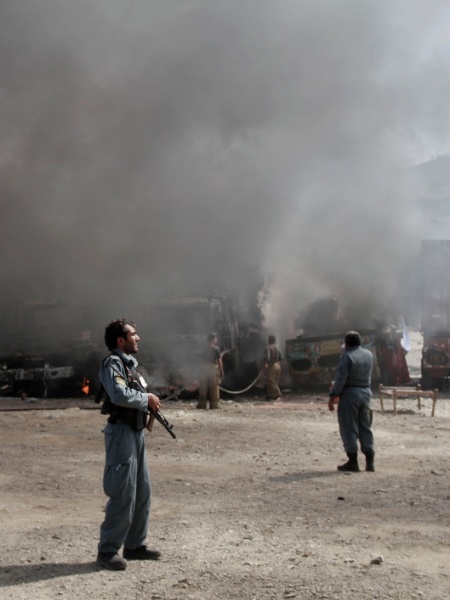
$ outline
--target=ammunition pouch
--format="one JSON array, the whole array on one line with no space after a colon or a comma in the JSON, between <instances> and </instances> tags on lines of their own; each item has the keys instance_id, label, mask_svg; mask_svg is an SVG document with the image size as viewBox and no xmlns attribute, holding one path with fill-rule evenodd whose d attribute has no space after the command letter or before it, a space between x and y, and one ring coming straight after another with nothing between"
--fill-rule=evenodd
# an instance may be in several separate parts
<instances>
[{"instance_id":1,"label":"ammunition pouch","mask_svg":"<svg viewBox=\"0 0 450 600\"><path fill-rule=\"evenodd\" d=\"M108 423L117 423L117 422L125 424L131 427L133 430L138 432L143 430L145 427L147 418L145 413L136 409L116 406L114 412L110 415L108 419Z\"/></svg>"},{"instance_id":2,"label":"ammunition pouch","mask_svg":"<svg viewBox=\"0 0 450 600\"><path fill-rule=\"evenodd\" d=\"M101 407L101 414L105 415L109 415L108 422L114 424L119 422L130 426L133 430L138 432L141 431L145 428L147 421L147 414L137 409L115 405L107 395Z\"/></svg>"}]
</instances>

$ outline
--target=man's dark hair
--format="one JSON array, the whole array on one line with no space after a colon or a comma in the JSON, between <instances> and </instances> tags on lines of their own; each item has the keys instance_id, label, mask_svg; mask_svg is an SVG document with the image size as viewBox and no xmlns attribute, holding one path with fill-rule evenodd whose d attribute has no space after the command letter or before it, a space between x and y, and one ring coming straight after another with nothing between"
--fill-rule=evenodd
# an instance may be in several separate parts
<instances>
[{"instance_id":1,"label":"man's dark hair","mask_svg":"<svg viewBox=\"0 0 450 600\"><path fill-rule=\"evenodd\" d=\"M112 321L106 326L104 338L107 348L111 351L117 348L117 340L120 336L126 340L128 331L126 329L127 325L135 328L135 323L128 319L123 318L121 319L117 319Z\"/></svg>"},{"instance_id":2,"label":"man's dark hair","mask_svg":"<svg viewBox=\"0 0 450 600\"><path fill-rule=\"evenodd\" d=\"M213 333L211 333L207 335L207 341L210 342L214 340L217 336L217 334Z\"/></svg>"},{"instance_id":3,"label":"man's dark hair","mask_svg":"<svg viewBox=\"0 0 450 600\"><path fill-rule=\"evenodd\" d=\"M361 345L361 338L359 333L355 331L351 331L347 332L344 339L346 346L351 347L356 347Z\"/></svg>"},{"instance_id":4,"label":"man's dark hair","mask_svg":"<svg viewBox=\"0 0 450 600\"><path fill-rule=\"evenodd\" d=\"M274 344L276 341L276 337L273 335L269 335L268 338L268 343L270 344Z\"/></svg>"}]
</instances>

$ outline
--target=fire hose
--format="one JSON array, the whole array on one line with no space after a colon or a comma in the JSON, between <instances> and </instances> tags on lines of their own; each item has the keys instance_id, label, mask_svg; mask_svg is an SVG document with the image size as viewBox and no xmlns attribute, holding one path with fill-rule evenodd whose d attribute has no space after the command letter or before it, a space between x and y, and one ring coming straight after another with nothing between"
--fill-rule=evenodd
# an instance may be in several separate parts
<instances>
[{"instance_id":1,"label":"fire hose","mask_svg":"<svg viewBox=\"0 0 450 600\"><path fill-rule=\"evenodd\" d=\"M252 388L257 382L263 373L264 369L262 369L252 383L244 389L236 391L232 390L228 390L224 388L219 385L219 389L223 392L230 394L238 395L244 393ZM186 388L183 388L162 399L165 401L171 400L178 397Z\"/></svg>"},{"instance_id":2,"label":"fire hose","mask_svg":"<svg viewBox=\"0 0 450 600\"><path fill-rule=\"evenodd\" d=\"M224 392L230 394L237 394L235 395L241 394L247 391L253 387L257 382L261 376L263 372L263 370L261 370L257 377L255 379L249 386L242 390L237 391L233 391L225 389L219 385L219 389Z\"/></svg>"}]
</instances>

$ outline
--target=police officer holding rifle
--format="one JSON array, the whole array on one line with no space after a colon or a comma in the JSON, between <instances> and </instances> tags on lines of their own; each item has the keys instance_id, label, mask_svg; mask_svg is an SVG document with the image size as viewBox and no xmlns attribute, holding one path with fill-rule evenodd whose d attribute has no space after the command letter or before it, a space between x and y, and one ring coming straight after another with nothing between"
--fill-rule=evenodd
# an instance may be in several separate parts
<instances>
[{"instance_id":1,"label":"police officer holding rifle","mask_svg":"<svg viewBox=\"0 0 450 600\"><path fill-rule=\"evenodd\" d=\"M127 566L127 560L157 560L160 556L160 551L149 549L145 544L149 522L151 498L151 487L145 447L144 430L149 423L148 413L158 413L161 403L157 396L146 391L146 383L137 371L138 363L134 356L138 351L139 338L134 322L127 319L118 319L111 322L105 329L105 344L112 353L103 361L100 373L100 380L107 397L102 407L102 413L110 415L104 430L106 456L103 482L104 492L109 498L106 506L105 517L100 529L100 540L98 546L97 564L102 568L114 570L124 570ZM123 556L118 555L123 545Z\"/></svg>"}]
</instances>

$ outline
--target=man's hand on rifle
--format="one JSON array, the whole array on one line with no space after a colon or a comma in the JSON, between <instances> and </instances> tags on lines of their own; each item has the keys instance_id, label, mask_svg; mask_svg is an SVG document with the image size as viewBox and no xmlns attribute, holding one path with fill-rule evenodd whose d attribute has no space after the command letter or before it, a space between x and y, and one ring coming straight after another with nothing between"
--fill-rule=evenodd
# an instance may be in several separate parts
<instances>
[{"instance_id":1,"label":"man's hand on rifle","mask_svg":"<svg viewBox=\"0 0 450 600\"><path fill-rule=\"evenodd\" d=\"M149 392L148 397L148 405L150 410L156 412L160 409L160 399L155 395Z\"/></svg>"},{"instance_id":2,"label":"man's hand on rifle","mask_svg":"<svg viewBox=\"0 0 450 600\"><path fill-rule=\"evenodd\" d=\"M155 418L155 413L159 410L160 406L160 399L155 395L149 392L148 397L148 403L149 413L147 424L146 426L147 430L151 432Z\"/></svg>"}]
</instances>

